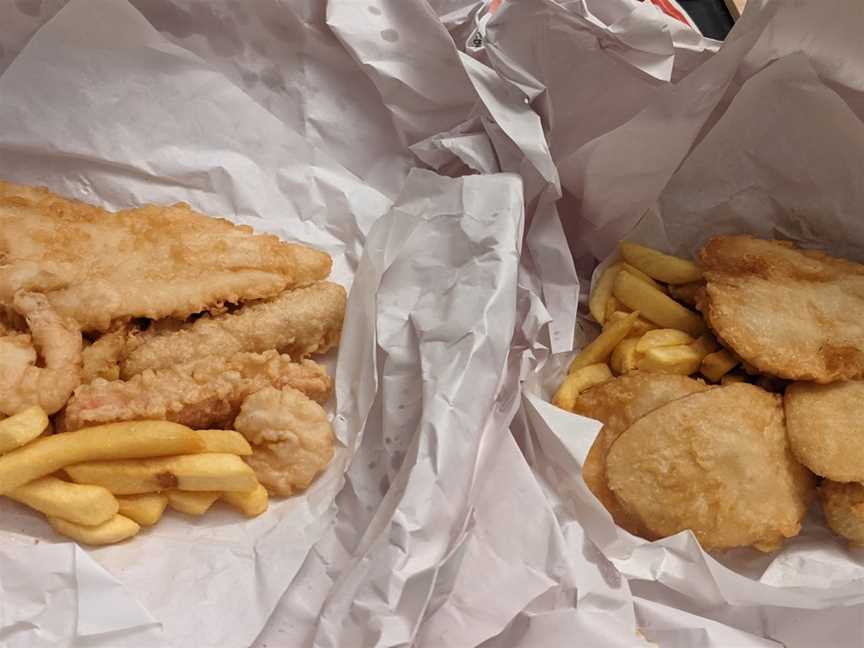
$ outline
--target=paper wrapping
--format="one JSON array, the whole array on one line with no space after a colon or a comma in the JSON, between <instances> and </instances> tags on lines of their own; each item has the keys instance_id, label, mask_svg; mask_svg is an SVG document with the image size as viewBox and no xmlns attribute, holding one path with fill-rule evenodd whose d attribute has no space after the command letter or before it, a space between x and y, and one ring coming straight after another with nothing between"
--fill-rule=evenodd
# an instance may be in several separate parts
<instances>
[{"instance_id":1,"label":"paper wrapping","mask_svg":"<svg viewBox=\"0 0 864 648\"><path fill-rule=\"evenodd\" d=\"M741 553L715 562L686 535L647 544L616 530L579 478L581 463L599 425L554 409L545 401L570 354L593 335L589 325L576 326L576 294L623 235L688 254L706 232L745 226L861 257L854 212L860 176L860 17L849 2L830 12L812 3L752 5L723 48L636 0L504 2L493 15L488 2L464 0L309 0L234 2L23 0L0 8L0 174L112 207L185 200L197 208L326 249L335 257L334 279L352 288L336 374L334 426L344 449L307 496L276 504L263 518L245 522L223 510L194 521L173 515L127 545L90 551L59 540L36 515L4 502L0 520L0 643L7 645L432 646L647 645L634 630L663 646L860 645L862 565L815 520L774 560Z\"/></svg>"}]
</instances>

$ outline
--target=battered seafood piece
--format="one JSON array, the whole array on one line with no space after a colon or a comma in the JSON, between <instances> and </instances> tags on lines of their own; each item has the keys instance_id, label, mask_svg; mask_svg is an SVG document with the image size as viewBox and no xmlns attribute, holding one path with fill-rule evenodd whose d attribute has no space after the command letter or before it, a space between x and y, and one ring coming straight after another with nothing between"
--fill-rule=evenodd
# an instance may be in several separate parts
<instances>
[{"instance_id":1,"label":"battered seafood piece","mask_svg":"<svg viewBox=\"0 0 864 648\"><path fill-rule=\"evenodd\" d=\"M81 333L74 322L57 314L43 294L20 292L15 294L12 301L15 311L25 318L30 334L12 333L0 337L0 414L12 415L34 405L40 405L48 415L61 409L75 388L80 384L82 341ZM44 367L37 364L37 349L44 363Z\"/></svg>"},{"instance_id":2,"label":"battered seafood piece","mask_svg":"<svg viewBox=\"0 0 864 648\"><path fill-rule=\"evenodd\" d=\"M784 539L796 535L814 492L814 477L794 459L787 443L781 398L752 385L737 383L686 396L658 408L636 421L612 444L607 457L607 475L608 485L627 513L637 518L654 537L666 537L690 528L706 551L751 545L762 551L773 551L780 547Z\"/></svg>"},{"instance_id":3,"label":"battered seafood piece","mask_svg":"<svg viewBox=\"0 0 864 648\"><path fill-rule=\"evenodd\" d=\"M577 397L573 412L603 422L604 426L598 434L586 458L583 468L583 478L592 492L612 516L617 525L636 535L649 537L650 533L640 524L638 519L628 514L609 489L606 479L606 456L613 442L632 424L644 415L669 402L711 388L701 381L678 375L640 373L636 372L618 378L590 389Z\"/></svg>"},{"instance_id":4,"label":"battered seafood piece","mask_svg":"<svg viewBox=\"0 0 864 648\"><path fill-rule=\"evenodd\" d=\"M800 250L790 243L757 239L749 236L716 236L709 241L698 254L707 282L700 308L710 326L726 345L745 361L762 372L790 380L805 380L825 383L864 376L864 266L819 252Z\"/></svg>"},{"instance_id":5,"label":"battered seafood piece","mask_svg":"<svg viewBox=\"0 0 864 648\"><path fill-rule=\"evenodd\" d=\"M840 483L829 480L824 480L819 489L819 494L827 524L835 533L847 539L852 547L864 548L864 485L856 482L850 483Z\"/></svg>"},{"instance_id":6,"label":"battered seafood piece","mask_svg":"<svg viewBox=\"0 0 864 648\"><path fill-rule=\"evenodd\" d=\"M243 434L252 445L254 454L243 458L254 470L259 482L275 495L288 496L306 489L318 475L324 471L334 455L334 435L326 414L322 407L301 392L290 387L279 389L268 387L246 398L234 423L234 428Z\"/></svg>"},{"instance_id":7,"label":"battered seafood piece","mask_svg":"<svg viewBox=\"0 0 864 648\"><path fill-rule=\"evenodd\" d=\"M271 300L247 304L235 312L211 317L201 317L189 326L174 332L152 335L144 334L133 339L121 370L122 378L128 378L147 369L161 369L175 364L188 362L209 353L227 357L238 352L260 352L271 349L288 354L293 358L303 358L314 353L324 353L338 343L346 307L346 292L342 286L328 282L320 282L306 288L288 291Z\"/></svg>"},{"instance_id":8,"label":"battered seafood piece","mask_svg":"<svg viewBox=\"0 0 864 648\"><path fill-rule=\"evenodd\" d=\"M120 369L119 362L125 352L130 327L127 323L115 323L109 331L99 337L91 344L85 347L82 354L83 361L82 382L86 384L98 378L102 378L106 380L117 380L120 376Z\"/></svg>"},{"instance_id":9,"label":"battered seafood piece","mask_svg":"<svg viewBox=\"0 0 864 648\"><path fill-rule=\"evenodd\" d=\"M864 381L846 381L824 385L805 383L794 383L786 389L784 400L789 441L793 452L800 462L817 474L838 482L864 481L864 406Z\"/></svg>"},{"instance_id":10,"label":"battered seafood piece","mask_svg":"<svg viewBox=\"0 0 864 648\"><path fill-rule=\"evenodd\" d=\"M311 360L294 363L290 357L272 350L260 354L240 353L227 358L208 356L193 362L157 371L146 371L127 381L109 381L98 379L76 389L65 410L64 426L67 431L93 425L126 420L170 420L196 429L230 425L236 416L244 399L267 386L295 388L315 400L323 402L330 396L332 382L324 368Z\"/></svg>"},{"instance_id":11,"label":"battered seafood piece","mask_svg":"<svg viewBox=\"0 0 864 648\"><path fill-rule=\"evenodd\" d=\"M216 305L272 297L291 287L305 286L327 277L332 262L328 254L301 245L285 243L272 235L255 234L251 228L201 214L182 203L167 207L151 206L111 213L96 207L54 195L45 189L0 182L0 302L10 302L15 292L22 289L44 293L60 315L75 319L84 331L106 331L113 320L137 317L182 319Z\"/></svg>"}]
</instances>

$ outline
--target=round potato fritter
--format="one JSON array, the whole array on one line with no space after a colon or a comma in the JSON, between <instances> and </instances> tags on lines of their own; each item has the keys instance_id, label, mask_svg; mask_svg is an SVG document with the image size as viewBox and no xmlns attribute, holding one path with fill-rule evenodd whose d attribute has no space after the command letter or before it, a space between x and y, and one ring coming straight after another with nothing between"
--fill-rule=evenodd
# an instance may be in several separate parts
<instances>
[{"instance_id":1,"label":"round potato fritter","mask_svg":"<svg viewBox=\"0 0 864 648\"><path fill-rule=\"evenodd\" d=\"M627 514L609 489L606 480L606 456L609 448L622 432L638 419L653 410L671 401L710 388L705 383L685 376L636 372L610 381L592 388L577 397L572 412L601 421L604 425L594 441L583 467L583 478L592 492L612 516L617 525L636 535L646 536L649 532L641 526L637 519Z\"/></svg>"},{"instance_id":2,"label":"round potato fritter","mask_svg":"<svg viewBox=\"0 0 864 648\"><path fill-rule=\"evenodd\" d=\"M856 482L850 483L840 483L829 480L824 480L819 489L821 503L828 526L837 534L849 540L850 545L855 547L864 548L864 485Z\"/></svg>"},{"instance_id":3,"label":"round potato fritter","mask_svg":"<svg viewBox=\"0 0 864 648\"><path fill-rule=\"evenodd\" d=\"M847 381L823 385L801 382L790 385L786 391L784 401L789 439L793 452L800 461L816 474L840 482L864 481L864 420L861 415L864 401L864 381Z\"/></svg>"},{"instance_id":4,"label":"round potato fritter","mask_svg":"<svg viewBox=\"0 0 864 648\"><path fill-rule=\"evenodd\" d=\"M656 537L665 537L690 528L705 550L718 550L741 546L752 546L763 551L772 551L780 547L784 539L796 535L814 492L814 477L795 460L788 446L781 398L754 385L738 383L686 396L661 407L637 420L612 444L607 457L607 478L609 487L627 512L635 517Z\"/></svg>"}]
</instances>

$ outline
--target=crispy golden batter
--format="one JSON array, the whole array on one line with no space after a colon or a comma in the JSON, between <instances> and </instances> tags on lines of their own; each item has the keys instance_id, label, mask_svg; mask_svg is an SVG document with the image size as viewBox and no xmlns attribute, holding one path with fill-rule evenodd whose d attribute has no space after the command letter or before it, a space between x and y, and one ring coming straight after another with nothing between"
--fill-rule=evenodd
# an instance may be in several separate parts
<instances>
[{"instance_id":1,"label":"crispy golden batter","mask_svg":"<svg viewBox=\"0 0 864 648\"><path fill-rule=\"evenodd\" d=\"M840 483L829 480L824 480L819 489L820 498L827 524L835 533L847 539L850 545L856 547L864 547L864 485L856 482L850 483Z\"/></svg>"},{"instance_id":2,"label":"crispy golden batter","mask_svg":"<svg viewBox=\"0 0 864 648\"><path fill-rule=\"evenodd\" d=\"M255 235L251 228L201 214L182 203L167 207L147 206L114 214L90 205L56 196L45 189L0 182L0 302L10 303L15 291L25 289L44 293L61 316L72 317L86 331L105 331L114 319L175 317L182 319L220 303L269 298L289 288L307 285L327 277L332 263L327 254L304 246L282 242L275 235Z\"/></svg>"},{"instance_id":3,"label":"crispy golden batter","mask_svg":"<svg viewBox=\"0 0 864 648\"><path fill-rule=\"evenodd\" d=\"M0 414L13 415L33 405L39 405L49 414L53 414L63 407L69 397L81 381L82 347L82 335L75 322L59 315L52 307L45 296L37 293L19 292L12 299L14 310L24 318L31 334L15 333L0 336Z\"/></svg>"},{"instance_id":4,"label":"crispy golden batter","mask_svg":"<svg viewBox=\"0 0 864 648\"><path fill-rule=\"evenodd\" d=\"M285 292L270 300L247 304L235 312L209 317L201 317L192 324L179 330L153 334L148 331L133 338L121 367L122 378L128 378L147 369L160 369L212 354L227 357L238 352L260 352L271 349L288 354L293 358L303 358L314 353L324 353L338 343L346 306L346 292L342 286L328 282L320 282L308 287Z\"/></svg>"},{"instance_id":5,"label":"crispy golden batter","mask_svg":"<svg viewBox=\"0 0 864 648\"><path fill-rule=\"evenodd\" d=\"M788 242L762 240L747 236L719 236L711 239L698 254L708 284L700 307L710 326L735 353L762 372L793 380L808 380L823 383L864 376L864 270L864 266L817 252L800 250Z\"/></svg>"},{"instance_id":6,"label":"crispy golden batter","mask_svg":"<svg viewBox=\"0 0 864 648\"><path fill-rule=\"evenodd\" d=\"M846 381L825 385L799 382L791 385L786 389L784 401L790 445L796 457L814 473L838 482L864 481L864 403L864 381Z\"/></svg>"},{"instance_id":7,"label":"crispy golden batter","mask_svg":"<svg viewBox=\"0 0 864 648\"><path fill-rule=\"evenodd\" d=\"M666 403L693 393L710 389L704 383L685 376L641 373L636 372L594 387L578 396L573 411L578 414L601 421L604 425L593 443L583 467L583 478L591 491L610 513L617 524L635 535L648 536L649 532L639 523L638 519L628 514L610 491L606 479L606 456L610 447L620 434L641 417Z\"/></svg>"},{"instance_id":8,"label":"crispy golden batter","mask_svg":"<svg viewBox=\"0 0 864 648\"><path fill-rule=\"evenodd\" d=\"M787 442L781 398L752 385L739 383L683 397L656 409L635 422L613 443L607 456L607 476L609 487L627 512L637 518L654 536L665 537L690 528L706 551L751 545L763 551L777 550L785 538L797 535L814 489L813 476L794 459Z\"/></svg>"},{"instance_id":9,"label":"crispy golden batter","mask_svg":"<svg viewBox=\"0 0 864 648\"><path fill-rule=\"evenodd\" d=\"M208 356L193 362L156 371L146 371L127 381L109 381L98 379L77 389L67 404L64 420L65 430L73 430L87 426L126 420L169 420L196 428L207 428L230 424L236 417L244 398L268 386L293 387L315 400L323 402L330 396L332 382L323 367L308 359L300 363L292 362L290 357L271 350L260 354L240 353L227 358Z\"/></svg>"},{"instance_id":10,"label":"crispy golden batter","mask_svg":"<svg viewBox=\"0 0 864 648\"><path fill-rule=\"evenodd\" d=\"M102 378L106 380L117 380L120 376L120 370L119 363L125 352L130 327L127 322L116 322L107 332L101 335L89 345L84 348L82 354L83 365L82 374L82 383L88 383L98 378Z\"/></svg>"},{"instance_id":11,"label":"crispy golden batter","mask_svg":"<svg viewBox=\"0 0 864 648\"><path fill-rule=\"evenodd\" d=\"M272 494L287 496L306 489L318 475L324 471L334 454L334 435L326 414L322 407L298 390L287 387L280 389L268 387L246 398L234 424L235 429L243 434L253 446L253 454L245 459L255 472L258 479Z\"/></svg>"}]
</instances>

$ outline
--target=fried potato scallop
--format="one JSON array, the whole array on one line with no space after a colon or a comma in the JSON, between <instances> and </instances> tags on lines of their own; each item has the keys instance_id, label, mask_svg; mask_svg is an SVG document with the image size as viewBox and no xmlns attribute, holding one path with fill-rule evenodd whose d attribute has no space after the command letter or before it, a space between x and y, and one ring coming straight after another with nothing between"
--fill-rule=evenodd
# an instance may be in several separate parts
<instances>
[{"instance_id":1,"label":"fried potato scallop","mask_svg":"<svg viewBox=\"0 0 864 648\"><path fill-rule=\"evenodd\" d=\"M573 412L603 422L604 426L598 434L589 452L583 467L583 478L591 491L612 516L617 525L636 535L646 536L651 534L637 520L624 510L608 487L606 480L606 456L609 449L618 436L640 417L669 402L696 392L707 390L709 386L702 382L685 376L635 372L615 379L587 390L576 399Z\"/></svg>"},{"instance_id":2,"label":"fried potato scallop","mask_svg":"<svg viewBox=\"0 0 864 648\"><path fill-rule=\"evenodd\" d=\"M784 403L789 440L793 452L800 462L817 474L838 482L864 481L864 420L861 415L864 401L864 381L846 381L824 385L800 382L792 384L786 389Z\"/></svg>"},{"instance_id":3,"label":"fried potato scallop","mask_svg":"<svg viewBox=\"0 0 864 648\"><path fill-rule=\"evenodd\" d=\"M834 532L849 541L850 546L864 549L864 485L856 482L850 483L840 483L829 480L824 480L819 489L820 499L827 524Z\"/></svg>"},{"instance_id":4,"label":"fried potato scallop","mask_svg":"<svg viewBox=\"0 0 864 648\"><path fill-rule=\"evenodd\" d=\"M656 409L638 420L620 435L610 448L607 458L607 478L609 487L628 514L638 519L654 536L665 537L690 528L705 550L719 550L742 546L752 546L762 551L773 551L781 546L784 539L796 535L814 492L814 479L810 472L796 461L788 446L781 398L754 385L738 383L686 396Z\"/></svg>"}]
</instances>

